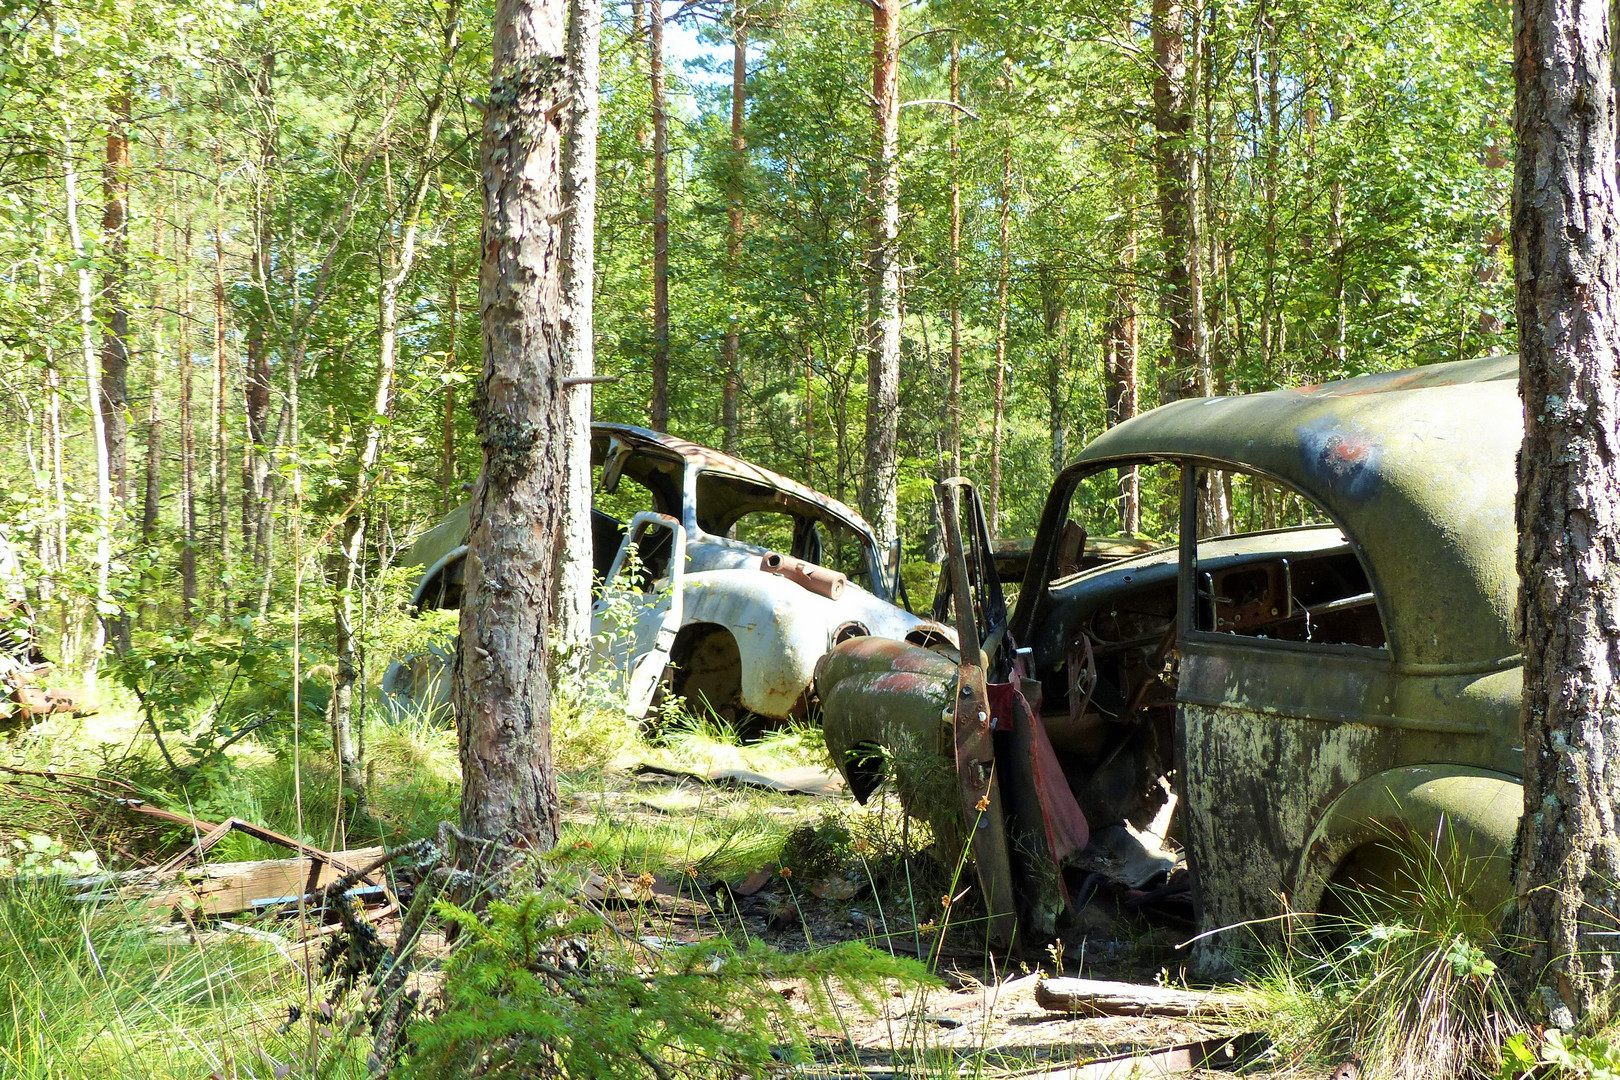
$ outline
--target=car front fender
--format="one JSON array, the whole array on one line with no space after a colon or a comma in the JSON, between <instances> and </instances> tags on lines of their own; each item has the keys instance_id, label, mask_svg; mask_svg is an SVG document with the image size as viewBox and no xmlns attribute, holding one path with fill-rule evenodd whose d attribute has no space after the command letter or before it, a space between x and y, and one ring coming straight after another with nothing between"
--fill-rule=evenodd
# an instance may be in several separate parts
<instances>
[{"instance_id":1,"label":"car front fender","mask_svg":"<svg viewBox=\"0 0 1620 1080\"><path fill-rule=\"evenodd\" d=\"M1511 852L1523 807L1523 791L1520 779L1500 772L1459 765L1417 765L1388 770L1361 780L1334 800L1312 831L1295 874L1293 905L1298 911L1318 911L1328 885L1354 855L1382 847L1388 858L1400 859L1399 849L1406 840L1418 842L1441 855L1444 868L1462 868L1462 884L1475 911L1496 913L1512 895Z\"/></svg>"},{"instance_id":2,"label":"car front fender","mask_svg":"<svg viewBox=\"0 0 1620 1080\"><path fill-rule=\"evenodd\" d=\"M838 601L813 593L789 579L751 568L707 570L685 576L683 624L706 623L724 627L735 639L741 664L740 701L745 709L764 716L783 718L793 714L810 688L817 664L827 652L837 631L849 624L859 624L851 633L901 636L922 621L855 587L847 588Z\"/></svg>"}]
</instances>

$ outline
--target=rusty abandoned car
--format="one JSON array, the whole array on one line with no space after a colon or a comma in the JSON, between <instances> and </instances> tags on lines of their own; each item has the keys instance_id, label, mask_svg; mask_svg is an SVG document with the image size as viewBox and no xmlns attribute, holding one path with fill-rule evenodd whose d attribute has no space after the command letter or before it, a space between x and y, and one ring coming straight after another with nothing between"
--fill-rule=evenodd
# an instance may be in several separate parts
<instances>
[{"instance_id":1,"label":"rusty abandoned car","mask_svg":"<svg viewBox=\"0 0 1620 1080\"><path fill-rule=\"evenodd\" d=\"M1119 876L1117 834L1160 821L1186 852L1193 916L1200 931L1327 908L1346 891L1399 883L1413 850L1400 837L1440 839L1460 860L1476 906L1487 910L1508 895L1507 856L1522 807L1521 668L1515 637L1515 453L1523 429L1514 358L1496 357L1239 397L1181 400L1120 424L1096 439L1055 479L1009 616L989 539L970 488L952 481L961 509L947 513L949 599L958 614L962 661L875 636L843 643L828 654L817 674L825 739L857 796L865 798L891 769L902 800L972 851L993 941L1046 941L1073 925L1096 874Z\"/></svg>"},{"instance_id":2,"label":"rusty abandoned car","mask_svg":"<svg viewBox=\"0 0 1620 1080\"><path fill-rule=\"evenodd\" d=\"M674 437L631 426L600 423L592 425L593 501L592 526L596 588L591 666L618 679L630 714L640 718L666 693L736 721L800 717L807 707L814 667L829 647L851 636L873 634L926 646L954 648L955 631L902 609L897 561L879 548L868 524L854 510L803 485L736 458ZM459 607L469 517L465 506L416 541L403 562L425 568L411 601L418 610ZM384 691L396 709L407 701L446 703L445 649L395 662L384 677Z\"/></svg>"}]
</instances>

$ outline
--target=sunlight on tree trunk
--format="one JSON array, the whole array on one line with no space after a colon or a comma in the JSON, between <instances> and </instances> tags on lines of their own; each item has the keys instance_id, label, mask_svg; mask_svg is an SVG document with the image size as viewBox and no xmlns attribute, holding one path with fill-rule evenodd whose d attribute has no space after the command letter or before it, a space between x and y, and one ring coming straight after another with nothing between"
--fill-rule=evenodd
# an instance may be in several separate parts
<instances>
[{"instance_id":1,"label":"sunlight on tree trunk","mask_svg":"<svg viewBox=\"0 0 1620 1080\"><path fill-rule=\"evenodd\" d=\"M1526 412L1518 507L1524 682L1523 713L1525 810L1516 847L1516 953L1509 966L1535 1019L1563 1028L1604 1022L1615 980L1620 922L1620 772L1612 766L1620 744L1620 602L1613 587L1620 572L1620 475L1614 470L1620 417L1620 191L1617 181L1610 6L1593 0L1520 0L1515 47L1517 153L1513 226L1522 395Z\"/></svg>"},{"instance_id":2,"label":"sunlight on tree trunk","mask_svg":"<svg viewBox=\"0 0 1620 1080\"><path fill-rule=\"evenodd\" d=\"M665 82L664 17L661 0L648 0L649 32L648 38L653 138L653 374L650 426L656 431L667 431L669 424L669 368L668 221L668 119Z\"/></svg>"},{"instance_id":3,"label":"sunlight on tree trunk","mask_svg":"<svg viewBox=\"0 0 1620 1080\"><path fill-rule=\"evenodd\" d=\"M861 504L885 557L898 534L898 430L901 327L900 298L898 121L899 115L898 58L902 9L899 0L876 0L872 6L874 53L872 98L873 126L873 154L869 171L870 225L867 313L867 395L865 437L865 466Z\"/></svg>"},{"instance_id":4,"label":"sunlight on tree trunk","mask_svg":"<svg viewBox=\"0 0 1620 1080\"><path fill-rule=\"evenodd\" d=\"M599 123L601 0L570 0L568 41L570 98L563 154L564 252L562 294L568 377L587 380L595 375L594 343L595 207L597 195L597 140ZM590 452L593 393L590 382L577 382L567 389L567 455L564 539L557 549L553 651L570 671L582 670L589 644L594 557L591 521L592 486Z\"/></svg>"},{"instance_id":5,"label":"sunlight on tree trunk","mask_svg":"<svg viewBox=\"0 0 1620 1080\"><path fill-rule=\"evenodd\" d=\"M562 159L568 79L566 49L568 13L566 0L499 0L495 15L491 91L484 126L482 158L485 209L480 297L485 359L480 388L479 432L484 462L472 497L459 648L453 685L462 771L461 822L468 834L514 846L545 850L555 845L559 825L557 787L551 752L548 637L554 547L561 531L567 418L564 385L568 356L562 288L564 258Z\"/></svg>"}]
</instances>

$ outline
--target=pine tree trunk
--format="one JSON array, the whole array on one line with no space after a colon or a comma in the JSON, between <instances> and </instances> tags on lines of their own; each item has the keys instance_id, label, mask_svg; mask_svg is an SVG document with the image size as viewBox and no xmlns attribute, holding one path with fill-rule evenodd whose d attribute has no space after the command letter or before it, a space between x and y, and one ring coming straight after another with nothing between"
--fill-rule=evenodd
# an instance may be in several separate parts
<instances>
[{"instance_id":1,"label":"pine tree trunk","mask_svg":"<svg viewBox=\"0 0 1620 1080\"><path fill-rule=\"evenodd\" d=\"M581 380L594 375L594 263L597 137L599 124L601 0L570 0L568 49L571 95L563 155L563 194L566 206L562 298L564 307L568 375ZM569 671L581 668L589 645L594 558L591 522L592 488L590 450L593 397L591 384L582 381L568 388L566 492L563 541L559 546L555 580L554 649Z\"/></svg>"},{"instance_id":2,"label":"pine tree trunk","mask_svg":"<svg viewBox=\"0 0 1620 1080\"><path fill-rule=\"evenodd\" d=\"M456 387L455 378L446 378L443 390L443 408L441 420L441 458L440 481L442 495L440 509L441 514L448 514L458 501L456 489ZM448 245L448 292L446 333L447 337L446 350L448 374L453 376L458 368L458 332L460 320L459 289L459 269L457 264L455 243L451 241ZM453 223L450 232L454 235Z\"/></svg>"},{"instance_id":3,"label":"pine tree trunk","mask_svg":"<svg viewBox=\"0 0 1620 1080\"><path fill-rule=\"evenodd\" d=\"M462 770L461 822L466 833L512 845L545 850L555 845L558 827L558 797L550 743L550 690L547 639L552 594L553 550L561 532L565 475L567 335L561 285L566 254L563 231L562 148L569 82L565 54L567 0L499 0L495 15L491 93L483 131L482 162L485 211L480 299L484 342L479 425L484 461L471 501L469 542L454 689Z\"/></svg>"},{"instance_id":4,"label":"pine tree trunk","mask_svg":"<svg viewBox=\"0 0 1620 1080\"><path fill-rule=\"evenodd\" d=\"M871 204L867 328L867 398L865 436L866 469L862 490L862 509L885 556L898 535L898 429L901 326L899 253L898 62L901 10L900 0L873 0L874 55L872 103L874 124L873 154L869 179Z\"/></svg>"},{"instance_id":5,"label":"pine tree trunk","mask_svg":"<svg viewBox=\"0 0 1620 1080\"><path fill-rule=\"evenodd\" d=\"M1159 378L1160 403L1199 394L1199 376L1205 370L1201 272L1197 224L1198 158L1192 146L1195 80L1188 71L1187 26L1197 20L1196 0L1152 0L1152 36L1156 67L1154 90L1154 122L1157 132L1155 159L1161 234L1164 247L1165 275L1161 305L1168 328L1168 351Z\"/></svg>"},{"instance_id":6,"label":"pine tree trunk","mask_svg":"<svg viewBox=\"0 0 1620 1080\"><path fill-rule=\"evenodd\" d=\"M1615 983L1620 899L1619 772L1612 766L1620 743L1620 605L1614 586L1620 571L1620 441L1620 187L1616 183L1615 102L1609 4L1590 0L1520 0L1515 24L1516 152L1513 226L1521 380L1526 429L1521 457L1518 514L1524 669L1523 727L1525 808L1516 849L1518 955L1508 957L1520 1001L1529 1002L1533 1019L1567 1029L1587 1019L1601 1024Z\"/></svg>"},{"instance_id":7,"label":"pine tree trunk","mask_svg":"<svg viewBox=\"0 0 1620 1080\"><path fill-rule=\"evenodd\" d=\"M215 142L215 168L219 178L215 190L214 259L213 298L214 310L213 341L213 365L210 410L210 483L212 498L211 528L217 539L217 553L221 571L216 580L217 609L222 615L231 612L233 604L229 588L233 570L228 480L229 475L228 404L229 374L226 335L226 297L224 263L224 244L222 226L224 210L222 150L220 144Z\"/></svg>"},{"instance_id":8,"label":"pine tree trunk","mask_svg":"<svg viewBox=\"0 0 1620 1080\"><path fill-rule=\"evenodd\" d=\"M947 404L949 431L949 467L951 476L962 475L962 414L961 402L962 380L961 247L962 215L958 132L960 120L960 76L959 43L953 35L950 51L950 178L949 246L950 268L950 335Z\"/></svg>"},{"instance_id":9,"label":"pine tree trunk","mask_svg":"<svg viewBox=\"0 0 1620 1080\"><path fill-rule=\"evenodd\" d=\"M746 103L747 37L746 24L734 1L732 14L734 47L731 112L731 172L728 178L728 215L727 262L734 290L741 273L741 254L744 220L744 171L746 163L745 114ZM740 305L734 304L724 345L723 432L723 449L728 453L737 453L740 428L739 405L741 386L740 329L744 317Z\"/></svg>"},{"instance_id":10,"label":"pine tree trunk","mask_svg":"<svg viewBox=\"0 0 1620 1080\"><path fill-rule=\"evenodd\" d=\"M182 271L180 288L182 297L179 345L180 370L179 374L181 447L181 513L182 545L180 563L184 612L189 622L197 613L196 547L197 543L196 494L197 458L195 424L195 365L193 361L193 307L190 276L192 249L192 225L188 220L180 247Z\"/></svg>"},{"instance_id":11,"label":"pine tree trunk","mask_svg":"<svg viewBox=\"0 0 1620 1080\"><path fill-rule=\"evenodd\" d=\"M128 270L131 98L127 80L112 101L112 119L106 140L103 185L105 202L102 223L102 252L105 268L102 275L103 333L100 353L102 430L113 488L114 522L122 522L129 503L128 460L128 413L129 309L125 293ZM130 614L121 610L106 616L107 627L113 649L120 654L131 646Z\"/></svg>"},{"instance_id":12,"label":"pine tree trunk","mask_svg":"<svg viewBox=\"0 0 1620 1080\"><path fill-rule=\"evenodd\" d=\"M993 381L993 405L990 478L986 511L991 536L999 535L1002 486L1003 444L1005 433L1010 255L1011 146L1008 140L1003 146L1001 182L999 192L999 214L997 284L997 316Z\"/></svg>"},{"instance_id":13,"label":"pine tree trunk","mask_svg":"<svg viewBox=\"0 0 1620 1080\"><path fill-rule=\"evenodd\" d=\"M266 329L260 316L250 322L247 333L244 379L247 445L243 460L242 526L244 546L250 554L254 580L268 581L271 538L272 450L269 427L272 381ZM274 52L267 52L263 57L255 91L266 119L260 142L260 179L257 190L255 244L252 255L254 286L260 290L267 305L270 301L271 253L274 238L269 179L274 173L276 152L276 127L274 121Z\"/></svg>"},{"instance_id":14,"label":"pine tree trunk","mask_svg":"<svg viewBox=\"0 0 1620 1080\"><path fill-rule=\"evenodd\" d=\"M649 60L653 133L653 379L650 425L656 431L666 431L669 423L668 381L669 373L668 220L668 119L665 95L664 40L664 19L661 0L649 0Z\"/></svg>"}]
</instances>

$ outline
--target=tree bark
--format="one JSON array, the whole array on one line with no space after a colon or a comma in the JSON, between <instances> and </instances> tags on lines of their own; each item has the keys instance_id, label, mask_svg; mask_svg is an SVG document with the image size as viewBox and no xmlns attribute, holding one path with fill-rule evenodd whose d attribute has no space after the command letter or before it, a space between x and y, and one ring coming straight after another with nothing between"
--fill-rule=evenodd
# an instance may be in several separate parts
<instances>
[{"instance_id":1,"label":"tree bark","mask_svg":"<svg viewBox=\"0 0 1620 1080\"><path fill-rule=\"evenodd\" d=\"M196 548L197 544L196 491L197 458L195 424L195 367L192 348L193 314L190 273L192 250L192 225L188 219L180 246L182 271L180 288L182 297L178 354L180 363L179 375L181 447L181 514L182 546L180 556L183 608L188 622L197 615Z\"/></svg>"},{"instance_id":2,"label":"tree bark","mask_svg":"<svg viewBox=\"0 0 1620 1080\"><path fill-rule=\"evenodd\" d=\"M441 514L447 515L458 501L455 489L456 465L456 384L454 376L458 366L458 333L460 318L459 291L459 269L457 264L454 240L448 244L448 285L446 362L448 370L443 389L443 408L441 422ZM454 235L453 222L450 232Z\"/></svg>"},{"instance_id":3,"label":"tree bark","mask_svg":"<svg viewBox=\"0 0 1620 1080\"><path fill-rule=\"evenodd\" d=\"M216 173L219 178L215 186L214 259L213 301L214 305L212 388L210 410L210 483L213 500L212 527L216 533L221 570L217 587L218 611L224 615L232 609L230 584L233 574L228 478L229 474L228 411L229 374L226 340L226 301L223 228L224 208L224 181L221 145L216 141L214 149Z\"/></svg>"},{"instance_id":4,"label":"tree bark","mask_svg":"<svg viewBox=\"0 0 1620 1080\"><path fill-rule=\"evenodd\" d=\"M568 40L570 100L563 153L563 194L567 211L563 225L564 254L562 296L568 375L580 379L594 375L594 264L597 140L599 121L601 0L570 0ZM576 383L567 390L567 455L564 539L557 549L553 651L570 671L582 667L590 639L594 556L591 523L592 488L590 451L593 396L590 383Z\"/></svg>"},{"instance_id":5,"label":"tree bark","mask_svg":"<svg viewBox=\"0 0 1620 1080\"><path fill-rule=\"evenodd\" d=\"M272 374L264 315L256 316L250 320L246 336L244 387L247 446L243 458L242 524L244 546L250 554L254 578L264 581L269 570L272 472L269 427ZM260 175L255 206L256 226L252 259L254 283L267 307L270 301L271 250L274 238L270 186L276 155L276 125L274 117L274 52L263 55L255 92L264 115L260 141Z\"/></svg>"},{"instance_id":6,"label":"tree bark","mask_svg":"<svg viewBox=\"0 0 1620 1080\"><path fill-rule=\"evenodd\" d=\"M127 295L129 219L131 96L127 78L112 100L112 122L107 133L103 174L104 206L102 225L102 250L105 266L102 283L103 330L100 354L102 430L113 488L115 520L122 520L129 501L128 464L128 409L129 315ZM131 646L130 615L121 610L106 614L107 629L115 652L122 653Z\"/></svg>"},{"instance_id":7,"label":"tree bark","mask_svg":"<svg viewBox=\"0 0 1620 1080\"><path fill-rule=\"evenodd\" d=\"M731 113L731 170L728 179L728 215L727 262L733 290L737 288L741 272L741 255L744 221L744 173L746 162L745 113L746 106L747 28L742 14L734 1L732 15L734 48ZM740 426L739 403L741 388L740 329L744 316L741 306L734 301L724 346L723 433L723 450L734 455L738 448Z\"/></svg>"},{"instance_id":8,"label":"tree bark","mask_svg":"<svg viewBox=\"0 0 1620 1080\"><path fill-rule=\"evenodd\" d=\"M899 257L898 62L901 10L900 0L873 0L874 55L872 102L874 124L870 184L871 201L867 328L867 393L865 435L866 466L862 493L862 509L885 556L898 535L898 451L899 375L901 334Z\"/></svg>"},{"instance_id":9,"label":"tree bark","mask_svg":"<svg viewBox=\"0 0 1620 1080\"><path fill-rule=\"evenodd\" d=\"M112 119L106 139L103 175L104 207L102 222L102 252L104 263L101 292L103 333L100 353L101 381L100 408L116 506L120 511L128 504L128 391L127 387L129 315L125 286L128 273L130 158L131 96L127 83L115 93L112 103Z\"/></svg>"},{"instance_id":10,"label":"tree bark","mask_svg":"<svg viewBox=\"0 0 1620 1080\"><path fill-rule=\"evenodd\" d=\"M86 662L86 686L93 691L100 657L106 643L106 618L116 612L110 593L111 533L113 516L111 471L102 409L103 399L99 367L94 342L93 288L78 217L78 194L76 165L70 124L64 117L63 132L66 212L72 249L78 266L79 318L82 355L86 376L87 404L92 426L92 440L96 472L96 613L93 623L91 647Z\"/></svg>"},{"instance_id":11,"label":"tree bark","mask_svg":"<svg viewBox=\"0 0 1620 1080\"><path fill-rule=\"evenodd\" d=\"M1011 146L1009 138L1003 145L1001 182L999 192L998 261L997 268L997 316L993 381L993 407L990 476L986 513L991 536L999 535L1002 483L1003 444L1005 433L1010 255Z\"/></svg>"},{"instance_id":12,"label":"tree bark","mask_svg":"<svg viewBox=\"0 0 1620 1080\"><path fill-rule=\"evenodd\" d=\"M649 0L649 61L653 131L653 285L654 300L653 321L653 384L649 424L656 431L667 431L669 420L668 380L669 375L668 220L668 119L665 95L664 42L664 19L661 0Z\"/></svg>"},{"instance_id":13,"label":"tree bark","mask_svg":"<svg viewBox=\"0 0 1620 1080\"><path fill-rule=\"evenodd\" d=\"M495 15L491 93L483 130L482 168L485 208L480 298L484 342L479 424L484 463L471 500L469 545L454 690L462 771L461 822L466 833L511 845L545 850L555 845L558 827L558 798L551 753L547 630L551 614L553 551L562 527L566 406L562 381L568 360L562 285L564 252L561 158L569 80L564 47L568 24L566 0L499 0Z\"/></svg>"},{"instance_id":14,"label":"tree bark","mask_svg":"<svg viewBox=\"0 0 1620 1080\"><path fill-rule=\"evenodd\" d=\"M1515 16L1516 140L1513 234L1525 440L1520 461L1518 562L1524 662L1523 728L1525 809L1516 846L1516 932L1521 952L1509 956L1509 968L1534 1019L1566 1029L1587 1020L1601 1024L1616 972L1616 929L1620 914L1620 847L1616 817L1620 794L1620 600L1615 591L1620 572L1620 369L1620 189L1616 182L1615 110L1609 5L1591 0L1520 0Z\"/></svg>"},{"instance_id":15,"label":"tree bark","mask_svg":"<svg viewBox=\"0 0 1620 1080\"><path fill-rule=\"evenodd\" d=\"M947 405L949 432L949 468L951 476L960 476L962 471L961 405L962 373L961 252L962 207L961 202L959 130L960 114L960 77L959 44L953 35L950 50L950 110L950 208L949 221L950 293L949 308L950 336Z\"/></svg>"},{"instance_id":16,"label":"tree bark","mask_svg":"<svg viewBox=\"0 0 1620 1080\"><path fill-rule=\"evenodd\" d=\"M1152 36L1156 70L1154 86L1155 162L1164 264L1161 306L1168 329L1168 350L1159 374L1160 403L1199 394L1199 375L1206 370L1201 271L1197 227L1198 157L1193 148L1195 77L1188 71L1187 26L1197 20L1197 0L1152 0Z\"/></svg>"}]
</instances>

